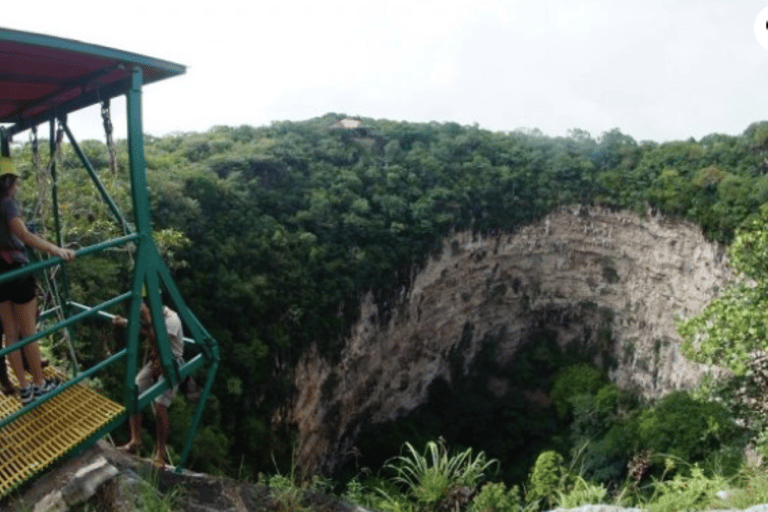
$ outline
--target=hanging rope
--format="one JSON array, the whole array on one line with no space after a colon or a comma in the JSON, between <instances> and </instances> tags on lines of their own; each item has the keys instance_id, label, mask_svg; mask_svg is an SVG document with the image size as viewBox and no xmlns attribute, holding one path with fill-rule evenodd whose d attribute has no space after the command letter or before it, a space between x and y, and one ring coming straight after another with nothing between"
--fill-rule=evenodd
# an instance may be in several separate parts
<instances>
[{"instance_id":1,"label":"hanging rope","mask_svg":"<svg viewBox=\"0 0 768 512\"><path fill-rule=\"evenodd\" d=\"M40 164L39 145L36 126L31 132L33 156L32 157L38 191L31 217L32 222L39 234L44 234L46 230L46 220L49 214L48 202L47 199L50 195L52 178L51 179L54 162L61 162L61 148L63 136L63 128L59 125L56 137L55 151L51 155L45 167Z\"/></svg>"},{"instance_id":2,"label":"hanging rope","mask_svg":"<svg viewBox=\"0 0 768 512\"><path fill-rule=\"evenodd\" d=\"M107 147L109 152L110 169L113 175L116 176L118 171L116 152L113 136L113 126L111 121L110 102L108 99L101 102L101 112L105 134Z\"/></svg>"},{"instance_id":3,"label":"hanging rope","mask_svg":"<svg viewBox=\"0 0 768 512\"><path fill-rule=\"evenodd\" d=\"M33 126L30 131L30 141L32 153L32 162L33 168L37 171L40 167L40 159L39 144L37 132L37 126Z\"/></svg>"},{"instance_id":4,"label":"hanging rope","mask_svg":"<svg viewBox=\"0 0 768 512\"><path fill-rule=\"evenodd\" d=\"M44 232L45 219L46 211L48 186L48 175L50 174L41 164L37 126L33 126L30 132L30 142L32 153L31 159L38 192L36 197L31 220L39 232Z\"/></svg>"},{"instance_id":5,"label":"hanging rope","mask_svg":"<svg viewBox=\"0 0 768 512\"><path fill-rule=\"evenodd\" d=\"M45 274L46 279L51 296L52 304L57 314L57 318L59 322L63 321L65 318L61 295L61 293L58 288L58 282L56 276L62 268L59 266L51 266L46 269ZM53 171L54 161L56 164L56 168L61 169L59 163L63 162L62 153L62 144L64 136L64 128L62 123L66 123L66 117L58 119L56 137L55 149L53 157L49 163L48 168L49 184L53 181ZM79 373L79 365L68 327L60 331L69 351L70 359L76 374Z\"/></svg>"},{"instance_id":6,"label":"hanging rope","mask_svg":"<svg viewBox=\"0 0 768 512\"><path fill-rule=\"evenodd\" d=\"M56 136L54 149L46 165L42 166L41 161L37 126L31 127L30 140L32 155L32 163L35 174L38 189L33 214L30 220L36 232L43 236L46 231L46 222L50 213L50 206L49 199L51 195L53 166L62 161L62 144L64 131L60 121L59 123ZM57 265L45 269L42 273L43 279L41 284L42 294L41 306L43 310L54 310L58 321L64 320L64 313L61 304L61 294L58 288L56 277L60 269ZM72 364L76 372L79 372L79 365L68 329L61 329L61 342L66 344Z\"/></svg>"}]
</instances>

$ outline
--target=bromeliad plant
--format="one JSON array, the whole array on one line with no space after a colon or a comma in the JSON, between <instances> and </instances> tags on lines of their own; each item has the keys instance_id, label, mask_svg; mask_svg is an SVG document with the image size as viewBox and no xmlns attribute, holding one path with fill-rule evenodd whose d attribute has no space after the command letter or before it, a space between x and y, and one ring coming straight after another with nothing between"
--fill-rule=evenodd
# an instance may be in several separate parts
<instances>
[{"instance_id":1,"label":"bromeliad plant","mask_svg":"<svg viewBox=\"0 0 768 512\"><path fill-rule=\"evenodd\" d=\"M417 510L435 510L441 505L448 501L458 504L467 504L487 473L494 465L498 470L498 460L488 459L483 451L474 456L471 448L451 456L443 440L427 442L423 453L419 453L408 441L404 445L405 454L390 459L384 466L385 471L393 472L392 482L400 486L405 486L409 498L415 501Z\"/></svg>"}]
</instances>

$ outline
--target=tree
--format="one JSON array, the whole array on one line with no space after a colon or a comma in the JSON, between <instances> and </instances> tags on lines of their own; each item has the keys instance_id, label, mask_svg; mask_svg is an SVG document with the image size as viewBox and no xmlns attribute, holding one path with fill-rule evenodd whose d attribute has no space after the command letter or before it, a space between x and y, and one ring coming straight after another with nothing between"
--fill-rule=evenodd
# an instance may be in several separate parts
<instances>
[{"instance_id":1,"label":"tree","mask_svg":"<svg viewBox=\"0 0 768 512\"><path fill-rule=\"evenodd\" d=\"M724 292L722 296L711 302L701 314L682 323L678 330L684 340L683 351L686 356L695 361L707 364L715 363L729 367L739 375L744 374L754 351L765 349L765 340L768 333L768 255L768 203L760 207L758 215L749 221L737 233L735 240L728 250L731 264L737 273L737 281Z\"/></svg>"}]
</instances>

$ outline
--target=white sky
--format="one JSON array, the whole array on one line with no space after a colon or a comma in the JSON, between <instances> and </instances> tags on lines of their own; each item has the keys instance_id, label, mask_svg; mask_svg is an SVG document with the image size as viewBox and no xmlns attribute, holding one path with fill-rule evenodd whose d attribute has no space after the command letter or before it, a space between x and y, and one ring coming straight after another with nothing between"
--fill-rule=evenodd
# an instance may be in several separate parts
<instances>
[{"instance_id":1,"label":"white sky","mask_svg":"<svg viewBox=\"0 0 768 512\"><path fill-rule=\"evenodd\" d=\"M640 3L615 0L320 0L231 0L172 2L165 0L35 0L3 4L0 26L64 37L168 60L188 66L186 74L144 88L144 132L158 136L173 132L205 131L215 125L265 125L277 120L304 120L330 112L413 122L450 121L496 131L535 127L552 136L565 135L570 128L586 129L595 137L615 127L638 140L698 139L710 133L740 134L753 121L768 119L768 51L759 44L754 33L755 18L768 4L768 0L646 0ZM98 111L93 109L69 120L78 139L103 138ZM115 105L117 138L124 138L124 102Z\"/></svg>"}]
</instances>

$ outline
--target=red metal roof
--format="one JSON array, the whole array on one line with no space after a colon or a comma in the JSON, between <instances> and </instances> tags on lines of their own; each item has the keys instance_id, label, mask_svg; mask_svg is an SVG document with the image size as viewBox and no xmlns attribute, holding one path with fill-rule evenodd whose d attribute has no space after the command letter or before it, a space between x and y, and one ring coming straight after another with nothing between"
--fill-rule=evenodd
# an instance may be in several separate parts
<instances>
[{"instance_id":1,"label":"red metal roof","mask_svg":"<svg viewBox=\"0 0 768 512\"><path fill-rule=\"evenodd\" d=\"M11 131L17 132L56 116L65 114L126 93L131 85L131 77L135 66L142 68L144 84L185 73L186 68L181 65L141 55L67 39L0 28L0 123L11 123L15 125Z\"/></svg>"}]
</instances>

